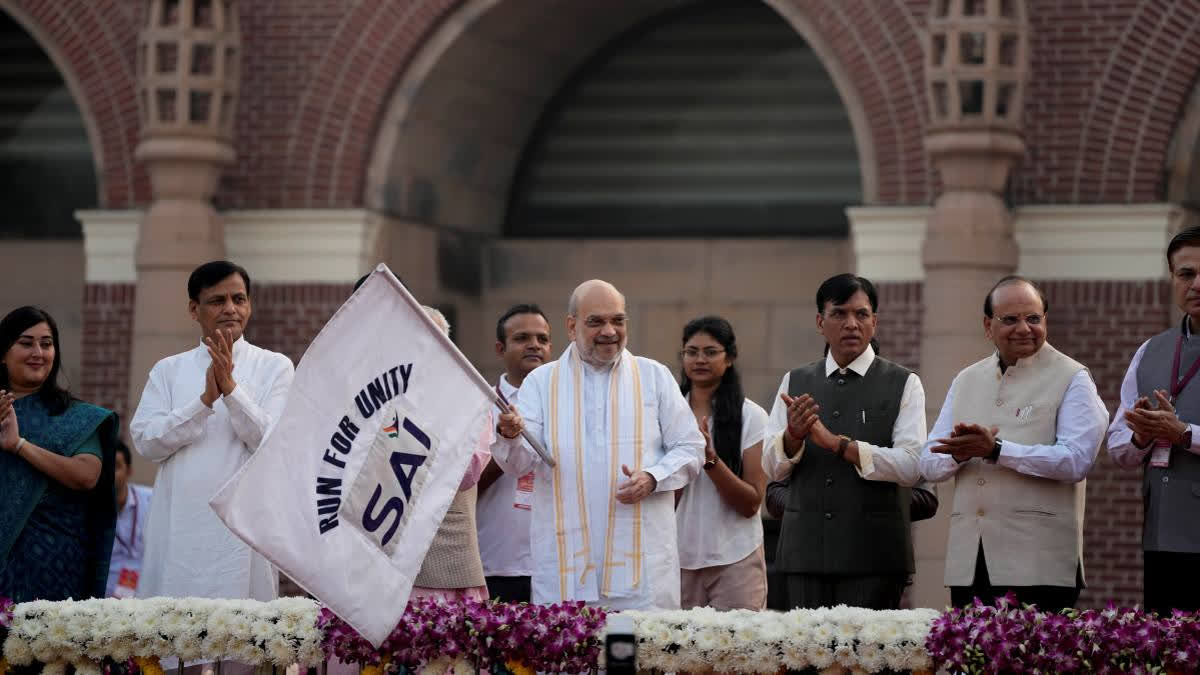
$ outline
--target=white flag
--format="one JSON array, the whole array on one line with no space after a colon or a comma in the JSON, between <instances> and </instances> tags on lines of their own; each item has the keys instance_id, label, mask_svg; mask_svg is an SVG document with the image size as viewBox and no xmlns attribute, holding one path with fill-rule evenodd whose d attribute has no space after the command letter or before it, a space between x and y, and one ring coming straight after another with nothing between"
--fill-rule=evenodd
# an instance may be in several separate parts
<instances>
[{"instance_id":1,"label":"white flag","mask_svg":"<svg viewBox=\"0 0 1200 675\"><path fill-rule=\"evenodd\" d=\"M226 526L378 647L400 620L423 559L464 474L484 427L492 401L488 385L385 266L381 265L324 326L300 361L284 410L254 455L210 502Z\"/></svg>"}]
</instances>

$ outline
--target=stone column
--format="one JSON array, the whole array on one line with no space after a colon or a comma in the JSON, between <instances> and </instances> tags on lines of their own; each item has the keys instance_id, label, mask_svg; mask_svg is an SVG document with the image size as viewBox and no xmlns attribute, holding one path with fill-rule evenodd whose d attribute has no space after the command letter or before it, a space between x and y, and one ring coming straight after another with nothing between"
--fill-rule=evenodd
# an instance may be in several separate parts
<instances>
[{"instance_id":1,"label":"stone column","mask_svg":"<svg viewBox=\"0 0 1200 675\"><path fill-rule=\"evenodd\" d=\"M1012 166L1024 155L1025 146L1021 131L1024 86L1028 71L1029 31L1023 0L934 0L929 18L926 69L927 91L931 111L925 146L941 177L943 189L929 217L923 249L924 283L920 373L926 390L928 419L935 420L953 376L963 367L981 358L991 349L982 332L982 306L985 295L998 278L1016 271L1019 251L1014 237L1013 218L1002 197ZM949 513L952 507L952 489L939 485L939 517L918 529L918 577L913 599L928 606L942 606L936 601L946 593L941 587Z\"/></svg>"},{"instance_id":2,"label":"stone column","mask_svg":"<svg viewBox=\"0 0 1200 675\"><path fill-rule=\"evenodd\" d=\"M137 284L131 354L129 410L134 411L150 368L158 359L198 344L200 332L187 313L186 281L191 271L200 263L223 257L225 251L222 219L211 204L222 169L235 159L231 140L238 92L240 51L236 3L232 0L152 0L148 5L145 24L139 35L137 61L142 129L136 157L147 165L155 198L140 225L136 254Z\"/></svg>"}]
</instances>

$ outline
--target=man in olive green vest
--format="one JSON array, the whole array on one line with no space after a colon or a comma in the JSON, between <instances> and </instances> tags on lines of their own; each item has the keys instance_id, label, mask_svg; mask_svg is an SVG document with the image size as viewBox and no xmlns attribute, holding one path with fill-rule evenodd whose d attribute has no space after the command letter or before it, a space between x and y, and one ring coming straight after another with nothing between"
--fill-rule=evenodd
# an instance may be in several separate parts
<instances>
[{"instance_id":1,"label":"man in olive green vest","mask_svg":"<svg viewBox=\"0 0 1200 675\"><path fill-rule=\"evenodd\" d=\"M1176 235L1166 249L1176 305L1186 314L1180 323L1144 342L1134 355L1121 387L1121 405L1108 431L1108 452L1116 464L1129 468L1143 468L1142 493L1144 501L1144 603L1146 610L1168 615L1172 609L1200 611L1200 587L1192 576L1200 564L1200 529L1195 522L1200 510L1200 380L1194 377L1200 369L1200 340L1194 337L1200 326L1200 228L1190 228Z\"/></svg>"},{"instance_id":2,"label":"man in olive green vest","mask_svg":"<svg viewBox=\"0 0 1200 675\"><path fill-rule=\"evenodd\" d=\"M1107 422L1107 412L1087 369L1046 343L1048 306L1040 288L1020 276L1001 278L984 301L983 327L997 352L961 371L954 379L920 458L925 479L936 482L956 477L948 543L945 578L954 606L967 605L976 597L988 604L1012 590L1020 601L1051 611L1075 605L1083 582L1082 542L1085 478L1095 460Z\"/></svg>"},{"instance_id":3,"label":"man in olive green vest","mask_svg":"<svg viewBox=\"0 0 1200 675\"><path fill-rule=\"evenodd\" d=\"M897 608L907 579L913 570L909 488L919 480L918 456L926 435L923 386L911 371L877 356L871 345L877 322L878 298L870 280L844 273L824 281L816 295L816 327L830 346L825 358L785 373L769 421L763 456L764 470L773 481L788 480L788 495L783 513L775 569L786 575L790 606L809 608L842 604L878 609Z\"/></svg>"}]
</instances>

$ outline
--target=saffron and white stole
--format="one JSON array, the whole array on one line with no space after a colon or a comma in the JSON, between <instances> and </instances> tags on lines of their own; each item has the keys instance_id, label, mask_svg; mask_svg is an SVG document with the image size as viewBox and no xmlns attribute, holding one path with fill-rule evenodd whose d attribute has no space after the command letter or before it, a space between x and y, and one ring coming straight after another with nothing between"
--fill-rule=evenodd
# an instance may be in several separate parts
<instances>
[{"instance_id":1,"label":"saffron and white stole","mask_svg":"<svg viewBox=\"0 0 1200 675\"><path fill-rule=\"evenodd\" d=\"M643 456L647 443L641 376L637 358L625 349L609 372L608 415L604 428L608 430L609 476L586 475L585 441L584 366L572 343L554 364L550 379L545 432L556 466L552 470L553 507L560 597L595 602L603 598L629 597L643 584L642 504L627 505L618 502L615 495L618 485L627 479L621 471L623 463L636 472L643 469ZM588 497L596 490L604 490L608 497L607 519L602 523L589 522ZM598 569L593 552L598 547L603 550L602 564Z\"/></svg>"}]
</instances>

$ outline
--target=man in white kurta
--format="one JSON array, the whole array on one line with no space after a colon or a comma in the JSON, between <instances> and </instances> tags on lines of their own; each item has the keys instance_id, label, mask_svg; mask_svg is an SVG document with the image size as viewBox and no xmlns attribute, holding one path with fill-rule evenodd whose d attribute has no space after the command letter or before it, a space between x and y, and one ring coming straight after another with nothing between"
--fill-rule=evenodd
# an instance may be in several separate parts
<instances>
[{"instance_id":1,"label":"man in white kurta","mask_svg":"<svg viewBox=\"0 0 1200 675\"><path fill-rule=\"evenodd\" d=\"M223 261L201 265L189 281L189 309L203 332L202 343L194 349L162 359L153 367L130 428L136 451L159 465L146 537L145 557L138 589L139 598L155 596L272 599L278 595L278 576L270 564L230 532L209 507L209 500L256 450L272 422L281 413L295 369L287 356L250 345L241 334L250 315L249 278L241 268Z\"/></svg>"},{"instance_id":2,"label":"man in white kurta","mask_svg":"<svg viewBox=\"0 0 1200 675\"><path fill-rule=\"evenodd\" d=\"M566 327L572 343L558 360L535 369L522 384L517 414L502 415L497 430L506 440L493 446L493 455L503 470L516 476L535 471L531 519L532 599L536 604L576 600L617 609L680 607L680 580L673 493L698 476L706 444L674 377L664 365L625 351L626 318L624 297L607 282L593 280L580 285L571 295ZM554 456L556 467L549 467L519 436L522 429L531 433Z\"/></svg>"}]
</instances>

